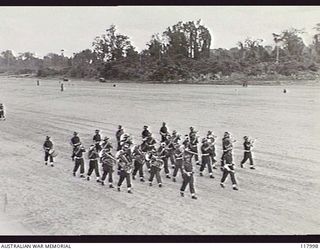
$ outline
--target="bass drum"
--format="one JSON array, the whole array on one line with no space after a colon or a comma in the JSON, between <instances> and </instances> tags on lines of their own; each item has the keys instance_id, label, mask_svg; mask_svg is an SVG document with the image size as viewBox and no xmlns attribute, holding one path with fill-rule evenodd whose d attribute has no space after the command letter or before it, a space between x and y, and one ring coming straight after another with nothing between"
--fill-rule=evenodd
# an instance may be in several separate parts
<instances>
[{"instance_id":1,"label":"bass drum","mask_svg":"<svg viewBox=\"0 0 320 250\"><path fill-rule=\"evenodd\" d=\"M55 157L59 154L54 150L56 149L51 149L50 148L49 153L52 157Z\"/></svg>"}]
</instances>

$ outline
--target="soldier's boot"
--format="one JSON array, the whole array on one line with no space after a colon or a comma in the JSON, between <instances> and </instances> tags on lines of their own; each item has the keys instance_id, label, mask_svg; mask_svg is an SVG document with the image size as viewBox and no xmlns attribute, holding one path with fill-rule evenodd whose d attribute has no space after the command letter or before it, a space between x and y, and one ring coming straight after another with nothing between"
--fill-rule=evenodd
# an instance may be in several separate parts
<instances>
[{"instance_id":1,"label":"soldier's boot","mask_svg":"<svg viewBox=\"0 0 320 250\"><path fill-rule=\"evenodd\" d=\"M174 176L173 178L173 182L176 182L176 178Z\"/></svg>"},{"instance_id":2,"label":"soldier's boot","mask_svg":"<svg viewBox=\"0 0 320 250\"><path fill-rule=\"evenodd\" d=\"M255 169L255 168L252 164L250 168L251 169Z\"/></svg>"},{"instance_id":3,"label":"soldier's boot","mask_svg":"<svg viewBox=\"0 0 320 250\"><path fill-rule=\"evenodd\" d=\"M191 197L193 199L197 199L197 196L193 193Z\"/></svg>"},{"instance_id":4,"label":"soldier's boot","mask_svg":"<svg viewBox=\"0 0 320 250\"><path fill-rule=\"evenodd\" d=\"M127 192L131 194L132 194L131 187L130 189L129 187Z\"/></svg>"},{"instance_id":5,"label":"soldier's boot","mask_svg":"<svg viewBox=\"0 0 320 250\"><path fill-rule=\"evenodd\" d=\"M96 177L96 182L101 183L102 182L99 177Z\"/></svg>"},{"instance_id":6,"label":"soldier's boot","mask_svg":"<svg viewBox=\"0 0 320 250\"><path fill-rule=\"evenodd\" d=\"M212 167L213 169L217 169L216 165L214 163Z\"/></svg>"},{"instance_id":7,"label":"soldier's boot","mask_svg":"<svg viewBox=\"0 0 320 250\"><path fill-rule=\"evenodd\" d=\"M104 186L105 185L103 180L102 182L101 180L101 185Z\"/></svg>"},{"instance_id":8,"label":"soldier's boot","mask_svg":"<svg viewBox=\"0 0 320 250\"><path fill-rule=\"evenodd\" d=\"M52 161L50 164L51 167L54 167L54 165Z\"/></svg>"},{"instance_id":9,"label":"soldier's boot","mask_svg":"<svg viewBox=\"0 0 320 250\"><path fill-rule=\"evenodd\" d=\"M89 181L90 181L90 176L87 176L86 180Z\"/></svg>"},{"instance_id":10,"label":"soldier's boot","mask_svg":"<svg viewBox=\"0 0 320 250\"><path fill-rule=\"evenodd\" d=\"M220 183L220 185L222 188L226 188L225 187L224 183Z\"/></svg>"},{"instance_id":11,"label":"soldier's boot","mask_svg":"<svg viewBox=\"0 0 320 250\"><path fill-rule=\"evenodd\" d=\"M86 177L82 174L80 174L80 178L84 178Z\"/></svg>"},{"instance_id":12,"label":"soldier's boot","mask_svg":"<svg viewBox=\"0 0 320 250\"><path fill-rule=\"evenodd\" d=\"M119 186L117 188L118 193L119 192L121 191L121 190Z\"/></svg>"},{"instance_id":13,"label":"soldier's boot","mask_svg":"<svg viewBox=\"0 0 320 250\"><path fill-rule=\"evenodd\" d=\"M162 185L160 182L158 185L161 189Z\"/></svg>"},{"instance_id":14,"label":"soldier's boot","mask_svg":"<svg viewBox=\"0 0 320 250\"><path fill-rule=\"evenodd\" d=\"M168 174L166 174L166 178L171 179L170 175Z\"/></svg>"},{"instance_id":15,"label":"soldier's boot","mask_svg":"<svg viewBox=\"0 0 320 250\"><path fill-rule=\"evenodd\" d=\"M45 163L46 166L48 164L46 160Z\"/></svg>"},{"instance_id":16,"label":"soldier's boot","mask_svg":"<svg viewBox=\"0 0 320 250\"><path fill-rule=\"evenodd\" d=\"M214 179L213 173L210 173L210 178L213 179Z\"/></svg>"},{"instance_id":17,"label":"soldier's boot","mask_svg":"<svg viewBox=\"0 0 320 250\"><path fill-rule=\"evenodd\" d=\"M144 178L142 177L140 177L140 182L145 182Z\"/></svg>"},{"instance_id":18,"label":"soldier's boot","mask_svg":"<svg viewBox=\"0 0 320 250\"><path fill-rule=\"evenodd\" d=\"M233 186L233 190L239 190L237 186L237 185L234 184Z\"/></svg>"},{"instance_id":19,"label":"soldier's boot","mask_svg":"<svg viewBox=\"0 0 320 250\"><path fill-rule=\"evenodd\" d=\"M133 175L132 174L132 179L135 180L137 178Z\"/></svg>"},{"instance_id":20,"label":"soldier's boot","mask_svg":"<svg viewBox=\"0 0 320 250\"><path fill-rule=\"evenodd\" d=\"M73 172L73 176L76 176L76 174L77 173Z\"/></svg>"},{"instance_id":21,"label":"soldier's boot","mask_svg":"<svg viewBox=\"0 0 320 250\"><path fill-rule=\"evenodd\" d=\"M184 197L184 193L185 192L181 191L180 192L181 197Z\"/></svg>"},{"instance_id":22,"label":"soldier's boot","mask_svg":"<svg viewBox=\"0 0 320 250\"><path fill-rule=\"evenodd\" d=\"M149 182L149 186L152 186L152 182L150 180Z\"/></svg>"},{"instance_id":23,"label":"soldier's boot","mask_svg":"<svg viewBox=\"0 0 320 250\"><path fill-rule=\"evenodd\" d=\"M113 184L111 183L109 183L109 188L114 188Z\"/></svg>"},{"instance_id":24,"label":"soldier's boot","mask_svg":"<svg viewBox=\"0 0 320 250\"><path fill-rule=\"evenodd\" d=\"M203 172L201 171L199 175L202 176L203 176Z\"/></svg>"}]
</instances>

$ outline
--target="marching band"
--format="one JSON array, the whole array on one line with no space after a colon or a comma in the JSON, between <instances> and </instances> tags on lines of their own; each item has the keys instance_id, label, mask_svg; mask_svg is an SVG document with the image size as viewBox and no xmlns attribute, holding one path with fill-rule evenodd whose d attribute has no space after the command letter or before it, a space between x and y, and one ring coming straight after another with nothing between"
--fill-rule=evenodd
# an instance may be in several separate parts
<instances>
[{"instance_id":1,"label":"marching band","mask_svg":"<svg viewBox=\"0 0 320 250\"><path fill-rule=\"evenodd\" d=\"M119 177L116 190L121 191L122 183L126 180L127 188L127 192L132 194L132 188L131 177L134 181L138 173L141 182L145 182L144 175L143 166L146 165L149 173L149 185L152 186L153 179L156 178L159 188L163 185L160 173L164 168L166 178L171 179L169 167L169 159L173 171L172 178L173 182L177 181L176 177L180 171L183 180L180 190L181 197L184 197L184 191L189 184L192 199L197 199L195 192L193 158L196 164L200 166L200 176L203 176L203 171L207 168L210 178L214 179L213 173L213 169L215 169L216 159L215 145L217 136L209 130L206 136L201 141L200 152L200 156L198 150L199 139L198 132L191 126L189 134L186 134L183 142L181 142L181 136L174 129L171 135L164 121L159 132L161 139L159 146L149 129L149 127L145 125L141 134L142 140L141 144L135 145L130 134L126 133L120 124L116 133L117 149L115 155L112 152L113 146L108 137L101 138L100 130L96 129L93 138L93 143L88 150L89 167L86 178L89 182L92 173L94 172L96 177L97 182L103 185L108 175L109 188L113 188L113 174L115 166ZM222 177L219 185L224 189L226 179L230 174L233 190L238 190L238 187L235 175L235 165L233 159L233 144L237 141L232 139L229 132L225 132L222 141L223 153L221 157L221 165ZM73 170L74 177L80 167L80 178L85 178L84 174L85 170L84 153L87 151L81 142L77 132L74 132L70 142L72 146L72 159L75 163ZM244 150L244 157L240 164L242 169L249 158L250 164L250 169L254 169L252 151L254 141L245 135L243 144ZM53 148L53 144L48 135L43 145L45 156L45 165L50 159L50 164L53 168L53 158L58 155ZM99 163L101 164L102 176L100 176L99 169Z\"/></svg>"}]
</instances>

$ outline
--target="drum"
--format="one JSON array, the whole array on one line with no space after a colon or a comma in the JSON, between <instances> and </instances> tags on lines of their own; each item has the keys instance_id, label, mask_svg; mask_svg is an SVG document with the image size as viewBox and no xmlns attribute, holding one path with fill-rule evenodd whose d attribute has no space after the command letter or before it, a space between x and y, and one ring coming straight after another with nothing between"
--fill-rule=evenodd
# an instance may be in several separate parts
<instances>
[{"instance_id":1,"label":"drum","mask_svg":"<svg viewBox=\"0 0 320 250\"><path fill-rule=\"evenodd\" d=\"M59 154L54 150L56 149L51 149L50 148L49 153L52 157L55 157Z\"/></svg>"}]
</instances>

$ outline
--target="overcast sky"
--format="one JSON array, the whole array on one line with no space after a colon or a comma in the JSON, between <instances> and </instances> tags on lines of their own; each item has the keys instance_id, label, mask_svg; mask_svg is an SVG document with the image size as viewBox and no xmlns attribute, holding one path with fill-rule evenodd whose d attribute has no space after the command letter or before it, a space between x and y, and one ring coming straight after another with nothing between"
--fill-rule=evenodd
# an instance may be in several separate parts
<instances>
[{"instance_id":1,"label":"overcast sky","mask_svg":"<svg viewBox=\"0 0 320 250\"><path fill-rule=\"evenodd\" d=\"M247 37L264 39L264 45L272 43L272 34L292 27L300 29L305 28L306 33L303 37L306 43L311 43L311 37L314 32L313 28L316 23L320 23L320 6L303 7L299 6L288 7L260 6L174 6L170 7L160 6L150 6L146 7L140 6L123 6L119 7L0 7L0 51L8 49L12 50L16 53L30 51L41 57L50 52L59 53L63 48L68 56L87 48L91 48L92 42L97 35L101 35L111 24L115 24L119 32L128 36L139 52L155 33L161 33L168 27L180 21L188 21L201 19L203 24L209 29L213 39L211 48L228 48L235 47L238 41L242 41Z\"/></svg>"}]
</instances>

